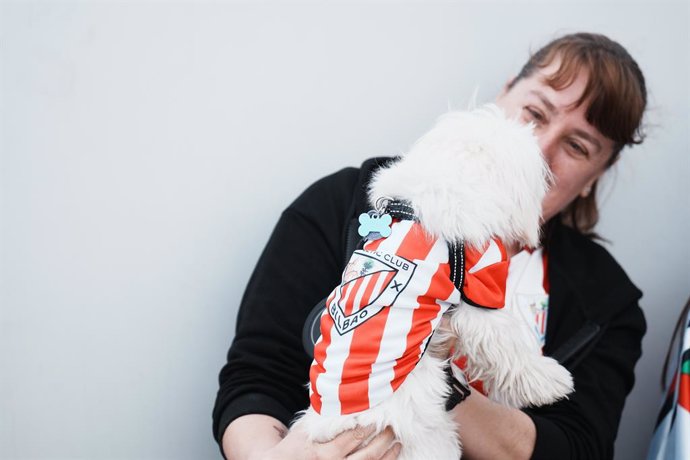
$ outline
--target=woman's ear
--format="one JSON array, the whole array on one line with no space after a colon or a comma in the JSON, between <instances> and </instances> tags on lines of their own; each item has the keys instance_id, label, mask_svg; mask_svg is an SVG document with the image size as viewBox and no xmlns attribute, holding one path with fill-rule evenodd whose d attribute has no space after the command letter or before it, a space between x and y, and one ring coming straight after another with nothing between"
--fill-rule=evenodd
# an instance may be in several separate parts
<instances>
[{"instance_id":1,"label":"woman's ear","mask_svg":"<svg viewBox=\"0 0 690 460\"><path fill-rule=\"evenodd\" d=\"M599 173L596 177L593 178L589 181L588 182L580 193L580 197L583 198L587 198L591 192L594 186L601 175L603 173Z\"/></svg>"}]
</instances>

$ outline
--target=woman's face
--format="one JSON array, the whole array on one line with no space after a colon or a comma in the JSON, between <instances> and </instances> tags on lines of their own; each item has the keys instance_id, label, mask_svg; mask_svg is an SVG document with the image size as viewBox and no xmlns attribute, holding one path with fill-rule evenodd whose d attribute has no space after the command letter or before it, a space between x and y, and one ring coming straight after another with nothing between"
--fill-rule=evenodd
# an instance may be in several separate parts
<instances>
[{"instance_id":1,"label":"woman's face","mask_svg":"<svg viewBox=\"0 0 690 460\"><path fill-rule=\"evenodd\" d=\"M581 74L567 87L557 91L548 86L543 80L544 76L550 75L558 69L559 62L555 59L552 64L536 72L528 78L520 80L508 91L506 86L496 100L496 104L504 109L509 116L517 116L525 122L532 121L536 124L535 132L545 159L553 174L554 182L544 198L542 206L544 222L561 211L579 195L586 195L592 185L606 168L606 164L613 151L614 143L586 121L585 114L587 103L583 103L577 108L572 108L583 92L586 84L586 76Z\"/></svg>"}]
</instances>

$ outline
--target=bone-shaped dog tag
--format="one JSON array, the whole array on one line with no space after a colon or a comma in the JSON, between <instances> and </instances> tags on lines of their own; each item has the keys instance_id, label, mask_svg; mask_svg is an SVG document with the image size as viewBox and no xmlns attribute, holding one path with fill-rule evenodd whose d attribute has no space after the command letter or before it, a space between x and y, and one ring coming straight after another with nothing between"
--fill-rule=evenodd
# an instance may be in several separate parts
<instances>
[{"instance_id":1,"label":"bone-shaped dog tag","mask_svg":"<svg viewBox=\"0 0 690 460\"><path fill-rule=\"evenodd\" d=\"M363 237L368 241L370 241L390 236L391 232L392 217L388 214L380 214L376 211L372 210L367 213L360 214L359 219L360 225L358 229L358 234Z\"/></svg>"}]
</instances>

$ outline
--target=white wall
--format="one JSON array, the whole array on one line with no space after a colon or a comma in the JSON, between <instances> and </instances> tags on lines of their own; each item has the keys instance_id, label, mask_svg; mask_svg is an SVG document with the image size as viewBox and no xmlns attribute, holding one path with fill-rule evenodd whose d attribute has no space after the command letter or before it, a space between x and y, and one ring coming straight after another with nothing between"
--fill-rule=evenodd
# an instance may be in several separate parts
<instances>
[{"instance_id":1,"label":"white wall","mask_svg":"<svg viewBox=\"0 0 690 460\"><path fill-rule=\"evenodd\" d=\"M219 458L211 436L211 410L217 388L217 376L233 334L237 306L245 283L279 213L305 186L321 176L374 155L390 155L406 149L448 106L463 107L478 83L480 100L491 100L505 80L519 69L529 52L559 34L583 30L603 32L625 45L645 72L650 92L649 137L645 145L624 153L614 187L604 205L600 231L615 243L609 248L644 292L643 304L649 324L636 385L625 412L617 445L617 460L644 458L660 399L658 380L663 354L676 317L690 292L689 92L689 3L647 2L398 3L321 3L279 4L160 2L3 2L0 11L1 74L0 263L0 458L176 459Z\"/></svg>"}]
</instances>

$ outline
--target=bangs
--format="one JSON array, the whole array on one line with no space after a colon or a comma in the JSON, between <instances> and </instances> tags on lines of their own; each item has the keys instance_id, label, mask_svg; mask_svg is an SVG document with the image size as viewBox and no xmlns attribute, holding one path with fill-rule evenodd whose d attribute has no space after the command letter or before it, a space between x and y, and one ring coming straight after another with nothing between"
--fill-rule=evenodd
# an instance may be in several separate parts
<instances>
[{"instance_id":1,"label":"bangs","mask_svg":"<svg viewBox=\"0 0 690 460\"><path fill-rule=\"evenodd\" d=\"M637 66L623 66L619 64L626 56L612 50L601 47L593 47L591 43L586 43L573 40L550 47L540 57L538 53L532 57L534 67L545 68L556 59L560 59L560 66L556 71L545 79L545 83L557 91L570 86L582 72L588 77L582 96L573 105L573 109L583 104L587 105L586 118L589 123L614 142L614 157L626 145L640 144L645 136L641 131L641 120L646 104L646 89L638 84L642 75ZM635 70L641 74L635 75Z\"/></svg>"}]
</instances>

